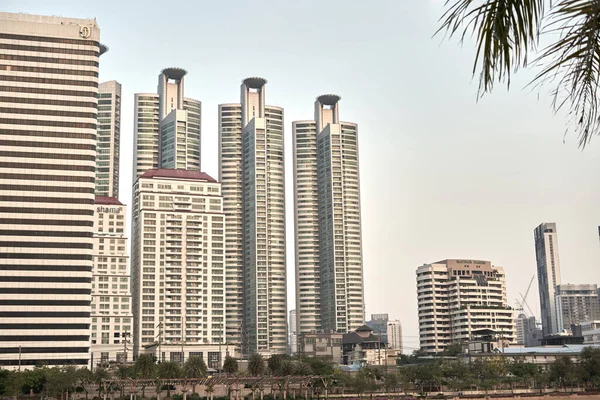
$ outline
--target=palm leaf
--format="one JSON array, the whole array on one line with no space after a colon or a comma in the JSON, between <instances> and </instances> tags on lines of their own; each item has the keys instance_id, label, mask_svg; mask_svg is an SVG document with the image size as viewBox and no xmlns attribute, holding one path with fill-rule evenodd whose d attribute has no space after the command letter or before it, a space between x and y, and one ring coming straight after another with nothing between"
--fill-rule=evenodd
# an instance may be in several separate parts
<instances>
[{"instance_id":1,"label":"palm leaf","mask_svg":"<svg viewBox=\"0 0 600 400\"><path fill-rule=\"evenodd\" d=\"M536 62L544 67L534 79L533 83L540 85L550 82L557 82L557 86L552 92L554 109L557 111L564 107L568 107L571 119L579 138L579 147L584 148L594 134L600 134L600 115L598 107L598 91L600 72L600 0L560 0L552 10L549 16L550 22L547 28L546 33L558 35L559 39L544 49Z\"/></svg>"},{"instance_id":2,"label":"palm leaf","mask_svg":"<svg viewBox=\"0 0 600 400\"><path fill-rule=\"evenodd\" d=\"M492 90L495 82L505 82L510 87L511 73L528 64L528 52L535 49L538 43L541 24L544 13L546 0L447 0L445 4L448 8L441 18L442 24L436 34L445 31L450 37L460 34L461 43L467 35L475 36L477 47L477 52L473 67L474 76L479 69L479 86L478 97Z\"/></svg>"}]
</instances>

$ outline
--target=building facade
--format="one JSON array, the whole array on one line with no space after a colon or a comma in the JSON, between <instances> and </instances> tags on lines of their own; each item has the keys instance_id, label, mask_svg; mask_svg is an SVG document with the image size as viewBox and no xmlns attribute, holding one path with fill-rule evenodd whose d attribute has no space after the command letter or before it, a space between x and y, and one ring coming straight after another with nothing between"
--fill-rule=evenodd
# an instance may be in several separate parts
<instances>
[{"instance_id":1,"label":"building facade","mask_svg":"<svg viewBox=\"0 0 600 400\"><path fill-rule=\"evenodd\" d=\"M155 343L190 345L224 343L225 306L224 237L225 232L223 208L220 184L206 174L194 171L166 169L155 169L144 172L136 181L134 186L132 239L132 263L134 307L134 354L141 354L145 346Z\"/></svg>"},{"instance_id":2,"label":"building facade","mask_svg":"<svg viewBox=\"0 0 600 400\"><path fill-rule=\"evenodd\" d=\"M559 325L555 299L555 287L561 283L560 272L560 265L558 251L558 243L557 232L555 223L543 223L534 229L534 234L537 268L538 283L541 313L542 327L544 335L558 333L563 329Z\"/></svg>"},{"instance_id":3,"label":"building facade","mask_svg":"<svg viewBox=\"0 0 600 400\"><path fill-rule=\"evenodd\" d=\"M96 196L112 197L119 198L119 173L120 151L120 130L121 108L121 85L115 81L102 82L99 86L98 113L97 144L96 171Z\"/></svg>"},{"instance_id":4,"label":"building facade","mask_svg":"<svg viewBox=\"0 0 600 400\"><path fill-rule=\"evenodd\" d=\"M95 20L5 13L0 13L0 81L0 219L2 226L0 247L0 368L32 367L41 363L49 366L69 364L89 365L94 196L96 156L98 73L99 57L104 48L99 44L100 30Z\"/></svg>"},{"instance_id":5,"label":"building facade","mask_svg":"<svg viewBox=\"0 0 600 400\"><path fill-rule=\"evenodd\" d=\"M294 355L298 353L298 337L296 321L296 310L292 310L289 312L288 333L289 337L288 346L288 355Z\"/></svg>"},{"instance_id":6,"label":"building facade","mask_svg":"<svg viewBox=\"0 0 600 400\"><path fill-rule=\"evenodd\" d=\"M339 95L323 95L316 99L314 121L293 121L295 243L296 251L296 295L298 332L309 332L318 330L346 332L356 329L365 323L362 259L359 166L357 124L339 121Z\"/></svg>"},{"instance_id":7,"label":"building facade","mask_svg":"<svg viewBox=\"0 0 600 400\"><path fill-rule=\"evenodd\" d=\"M259 78L247 78L241 84L241 104L223 104L219 106L219 177L223 187L224 209L227 221L226 252L228 307L227 340L236 343L241 343L244 354L256 352L263 354L285 353L287 349L287 315L286 290L284 149L283 108L265 105L266 80Z\"/></svg>"},{"instance_id":8,"label":"building facade","mask_svg":"<svg viewBox=\"0 0 600 400\"><path fill-rule=\"evenodd\" d=\"M134 180L148 170L160 168L173 169L180 169L200 172L201 148L201 101L184 97L184 78L187 72L179 68L166 68L159 74L157 93L139 93L135 95L134 116Z\"/></svg>"},{"instance_id":9,"label":"building facade","mask_svg":"<svg viewBox=\"0 0 600 400\"><path fill-rule=\"evenodd\" d=\"M393 321L388 321L387 326L387 333L386 338L387 348L397 350L398 353L402 353L403 349L402 328L401 322L398 320L391 320Z\"/></svg>"},{"instance_id":10,"label":"building facade","mask_svg":"<svg viewBox=\"0 0 600 400\"><path fill-rule=\"evenodd\" d=\"M342 344L343 334L336 332L312 332L310 333L302 333L298 335L299 347L299 353L300 357L318 358L338 364L341 364L343 359Z\"/></svg>"},{"instance_id":11,"label":"building facade","mask_svg":"<svg viewBox=\"0 0 600 400\"><path fill-rule=\"evenodd\" d=\"M128 252L128 242L126 234L126 206L113 197L96 196L95 202L94 225L94 244L92 288L91 361L93 369L99 365L105 366L112 362L133 361L131 337L133 330L133 322L130 283L131 273Z\"/></svg>"},{"instance_id":12,"label":"building facade","mask_svg":"<svg viewBox=\"0 0 600 400\"><path fill-rule=\"evenodd\" d=\"M571 326L587 321L596 320L600 320L600 304L598 296L598 289L596 284L561 284L556 286L555 291L555 296L558 324L561 330L571 330Z\"/></svg>"},{"instance_id":13,"label":"building facade","mask_svg":"<svg viewBox=\"0 0 600 400\"><path fill-rule=\"evenodd\" d=\"M492 265L490 261L449 259L417 267L417 282L420 346L423 351L430 354L442 352L449 344L469 341L475 331L490 330L497 332L503 342L512 343L516 336L513 311L507 303L504 268Z\"/></svg>"},{"instance_id":14,"label":"building facade","mask_svg":"<svg viewBox=\"0 0 600 400\"><path fill-rule=\"evenodd\" d=\"M388 314L378 313L380 314L371 314L371 319L365 323L373 330L374 334L381 335L382 341L387 344L387 335L389 316Z\"/></svg>"}]
</instances>

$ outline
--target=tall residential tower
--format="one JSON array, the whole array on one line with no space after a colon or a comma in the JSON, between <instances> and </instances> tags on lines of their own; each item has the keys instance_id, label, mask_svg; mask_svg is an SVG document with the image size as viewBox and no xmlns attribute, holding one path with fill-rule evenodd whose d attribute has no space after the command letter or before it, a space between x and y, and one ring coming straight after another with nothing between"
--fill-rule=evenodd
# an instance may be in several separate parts
<instances>
[{"instance_id":1,"label":"tall residential tower","mask_svg":"<svg viewBox=\"0 0 600 400\"><path fill-rule=\"evenodd\" d=\"M265 104L266 80L261 78L247 78L241 84L241 104L223 104L219 106L219 177L223 187L224 207L227 224L226 237L227 341L241 343L244 353L258 352L263 354L284 353L287 348L287 322L286 289L284 149L283 108Z\"/></svg>"},{"instance_id":2,"label":"tall residential tower","mask_svg":"<svg viewBox=\"0 0 600 400\"><path fill-rule=\"evenodd\" d=\"M311 121L295 121L292 125L293 130L296 268L296 302L299 334L318 330L346 332L355 330L365 323L362 253L358 144L358 128L355 123L339 121L339 96L329 94L317 97L315 104L315 119Z\"/></svg>"},{"instance_id":3,"label":"tall residential tower","mask_svg":"<svg viewBox=\"0 0 600 400\"><path fill-rule=\"evenodd\" d=\"M541 223L534 231L535 246L537 267L542 326L544 335L547 335L561 332L562 328L559 324L555 299L555 287L561 283L560 278L560 266L558 252L558 243L557 232L555 223Z\"/></svg>"},{"instance_id":4,"label":"tall residential tower","mask_svg":"<svg viewBox=\"0 0 600 400\"><path fill-rule=\"evenodd\" d=\"M118 198L119 188L120 137L121 101L121 84L115 81L110 81L99 84L98 115L97 144L96 173L96 196L111 197Z\"/></svg>"},{"instance_id":5,"label":"tall residential tower","mask_svg":"<svg viewBox=\"0 0 600 400\"><path fill-rule=\"evenodd\" d=\"M93 230L96 153L99 57L104 48L99 42L100 31L95 20L5 13L0 14L0 164L0 368L32 367L38 365L89 365Z\"/></svg>"},{"instance_id":6,"label":"tall residential tower","mask_svg":"<svg viewBox=\"0 0 600 400\"><path fill-rule=\"evenodd\" d=\"M149 93L135 94L134 117L134 180L148 170L162 168L192 170L200 172L201 130L201 101L184 97L184 78L187 72L179 68L167 68L162 71L158 78L158 89L156 94Z\"/></svg>"}]
</instances>

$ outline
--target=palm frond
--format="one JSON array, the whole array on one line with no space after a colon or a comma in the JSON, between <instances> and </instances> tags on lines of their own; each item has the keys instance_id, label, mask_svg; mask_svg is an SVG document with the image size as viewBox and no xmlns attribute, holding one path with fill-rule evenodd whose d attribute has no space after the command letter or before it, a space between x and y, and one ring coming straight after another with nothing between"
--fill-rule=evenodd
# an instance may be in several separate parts
<instances>
[{"instance_id":1,"label":"palm frond","mask_svg":"<svg viewBox=\"0 0 600 400\"><path fill-rule=\"evenodd\" d=\"M473 67L473 76L479 69L479 96L491 91L495 82L505 82L510 87L511 73L528 64L528 53L537 46L546 0L446 0L447 10L441 18L442 24L436 34L445 31L450 37L460 34L460 39L462 43L467 35L475 36L477 44L477 52Z\"/></svg>"},{"instance_id":2,"label":"palm frond","mask_svg":"<svg viewBox=\"0 0 600 400\"><path fill-rule=\"evenodd\" d=\"M532 83L540 85L550 82L558 82L556 87L552 92L554 109L557 111L568 105L570 118L579 136L579 147L584 148L594 134L600 134L600 115L598 99L598 90L600 75L600 0L561 0L555 6L549 15L550 21L546 32L559 35L559 40L545 48L536 62L544 66Z\"/></svg>"}]
</instances>

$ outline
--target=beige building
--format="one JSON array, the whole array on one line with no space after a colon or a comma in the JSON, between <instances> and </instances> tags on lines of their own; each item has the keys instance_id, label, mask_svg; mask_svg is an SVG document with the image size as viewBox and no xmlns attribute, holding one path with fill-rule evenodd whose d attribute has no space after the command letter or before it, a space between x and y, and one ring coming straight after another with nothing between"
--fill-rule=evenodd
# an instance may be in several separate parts
<instances>
[{"instance_id":1,"label":"beige building","mask_svg":"<svg viewBox=\"0 0 600 400\"><path fill-rule=\"evenodd\" d=\"M113 197L96 196L95 202L94 225L94 246L92 286L91 355L92 367L118 361L129 361L133 359L132 354L131 337L133 330L132 311L130 283L130 267L128 251L128 240L126 234L126 206Z\"/></svg>"},{"instance_id":2,"label":"beige building","mask_svg":"<svg viewBox=\"0 0 600 400\"><path fill-rule=\"evenodd\" d=\"M504 268L492 265L490 261L449 259L422 266L416 269L420 342L421 349L429 354L441 352L451 343L460 343L470 341L474 332L487 329L500 333L503 342L514 343L516 335L513 311L507 302Z\"/></svg>"},{"instance_id":3,"label":"beige building","mask_svg":"<svg viewBox=\"0 0 600 400\"><path fill-rule=\"evenodd\" d=\"M216 344L224 342L225 304L224 292L225 286L224 236L225 232L221 185L205 173L193 171L166 169L155 169L144 172L134 184L132 257L134 324L134 354L140 354L145 346L155 343L168 344Z\"/></svg>"},{"instance_id":4,"label":"beige building","mask_svg":"<svg viewBox=\"0 0 600 400\"><path fill-rule=\"evenodd\" d=\"M541 223L534 231L538 284L542 326L544 335L548 335L562 332L562 326L559 324L555 298L555 287L561 283L557 230L555 223Z\"/></svg>"},{"instance_id":5,"label":"beige building","mask_svg":"<svg viewBox=\"0 0 600 400\"><path fill-rule=\"evenodd\" d=\"M100 44L100 30L95 20L6 13L0 13L0 146L0 218L3 234L0 244L0 368L31 368L38 364L88 366L90 357L90 328L95 165L96 151L99 57L104 49Z\"/></svg>"},{"instance_id":6,"label":"beige building","mask_svg":"<svg viewBox=\"0 0 600 400\"><path fill-rule=\"evenodd\" d=\"M121 108L121 84L115 81L110 81L99 84L98 115L97 140L96 175L96 196L101 196L119 198L119 173L120 151L120 130Z\"/></svg>"},{"instance_id":7,"label":"beige building","mask_svg":"<svg viewBox=\"0 0 600 400\"><path fill-rule=\"evenodd\" d=\"M135 94L134 116L134 180L148 170L159 168L192 170L200 172L201 146L201 101L184 97L184 78L188 71L178 68L166 68L159 74L157 93L141 93Z\"/></svg>"},{"instance_id":8,"label":"beige building","mask_svg":"<svg viewBox=\"0 0 600 400\"><path fill-rule=\"evenodd\" d=\"M338 364L342 364L342 344L343 334L335 332L313 332L309 333L303 333L298 336L299 346L299 357L305 357L320 358Z\"/></svg>"},{"instance_id":9,"label":"beige building","mask_svg":"<svg viewBox=\"0 0 600 400\"><path fill-rule=\"evenodd\" d=\"M555 287L555 296L558 324L561 329L571 331L571 325L575 325L585 321L600 320L600 304L598 296L598 289L596 284L560 284Z\"/></svg>"},{"instance_id":10,"label":"beige building","mask_svg":"<svg viewBox=\"0 0 600 400\"><path fill-rule=\"evenodd\" d=\"M286 287L284 147L283 108L266 105L265 98L266 80L261 78L247 78L241 84L241 104L219 104L219 176L223 189L224 207L227 223L226 246L227 342L241 343L244 354L256 352L267 355L287 352L287 310Z\"/></svg>"},{"instance_id":11,"label":"beige building","mask_svg":"<svg viewBox=\"0 0 600 400\"><path fill-rule=\"evenodd\" d=\"M303 333L321 330L328 331L347 332L358 328L365 323L362 254L358 138L357 124L339 121L339 95L322 95L315 100L314 121L293 121L295 246L296 252L296 299L298 332Z\"/></svg>"}]
</instances>

